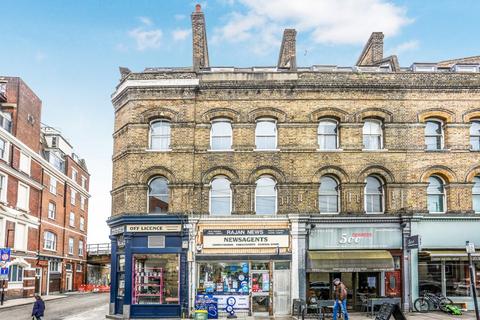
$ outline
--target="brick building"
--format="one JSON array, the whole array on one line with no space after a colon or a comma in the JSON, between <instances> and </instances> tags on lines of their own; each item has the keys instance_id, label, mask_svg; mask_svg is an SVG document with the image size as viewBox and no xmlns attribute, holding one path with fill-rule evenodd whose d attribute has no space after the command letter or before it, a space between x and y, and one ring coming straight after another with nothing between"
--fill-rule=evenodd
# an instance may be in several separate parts
<instances>
[{"instance_id":1,"label":"brick building","mask_svg":"<svg viewBox=\"0 0 480 320\"><path fill-rule=\"evenodd\" d=\"M406 309L423 289L438 292L471 306L468 285L470 280L466 266L465 241L469 240L480 246L480 112L480 57L429 63L415 63L409 67L400 67L396 56L383 57L383 33L373 32L354 67L343 67L328 65L296 66L295 30L285 29L277 66L248 68L214 67L209 64L204 15L198 6L192 16L193 68L147 68L141 73L120 67L121 79L112 97L115 112L111 232L112 246L112 289L110 313L133 318L153 313L171 316L189 312L194 307L196 294L212 293L218 298L222 312L228 303L227 297L234 296L236 313L251 313L260 315L289 314L292 299L328 299L332 293L331 280L338 276L348 285L351 308L359 307L367 295L397 297ZM404 250L407 237L420 234L422 241L421 249ZM158 277L147 281L142 278L146 272L154 272Z\"/></svg>"},{"instance_id":2,"label":"brick building","mask_svg":"<svg viewBox=\"0 0 480 320\"><path fill-rule=\"evenodd\" d=\"M0 99L1 115L0 144L1 148L0 173L1 190L0 203L0 247L12 248L9 278L6 284L7 297L11 298L32 296L35 292L43 294L58 291L74 290L85 281L86 269L86 259L85 248L87 231L86 227L88 212L87 204L89 175L84 160L80 159L73 153L71 145L62 137L61 133L51 128L41 125L41 101L20 77L0 77ZM70 204L72 189L75 196L75 205ZM73 251L69 250L69 239L73 239ZM70 225L70 213L73 221Z\"/></svg>"}]
</instances>

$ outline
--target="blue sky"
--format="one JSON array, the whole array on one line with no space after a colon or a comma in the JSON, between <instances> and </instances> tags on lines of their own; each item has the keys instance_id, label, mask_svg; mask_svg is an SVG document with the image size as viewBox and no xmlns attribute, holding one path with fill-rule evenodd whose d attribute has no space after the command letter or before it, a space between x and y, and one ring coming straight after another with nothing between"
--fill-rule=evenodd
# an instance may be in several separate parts
<instances>
[{"instance_id":1,"label":"blue sky","mask_svg":"<svg viewBox=\"0 0 480 320\"><path fill-rule=\"evenodd\" d=\"M88 0L76 1L0 0L1 16L0 75L21 76L43 101L42 118L43 122L61 129L74 145L77 152L85 158L92 176L89 221L89 243L108 241L108 230L104 222L110 213L111 168L113 113L110 97L119 79L118 66L125 66L136 72L146 67L173 66L191 66L190 14L194 9L196 2L190 0L176 1L133 0ZM350 66L356 62L364 43L372 31L385 31L385 54L397 53L401 66L408 66L413 62L435 61L480 54L480 43L474 36L479 27L480 2L475 0L426 0L418 1L356 0L200 0L206 17L210 64L218 66L250 66L275 65L278 57L279 44L284 27L294 27L298 30L297 45L297 65L330 64Z\"/></svg>"}]
</instances>

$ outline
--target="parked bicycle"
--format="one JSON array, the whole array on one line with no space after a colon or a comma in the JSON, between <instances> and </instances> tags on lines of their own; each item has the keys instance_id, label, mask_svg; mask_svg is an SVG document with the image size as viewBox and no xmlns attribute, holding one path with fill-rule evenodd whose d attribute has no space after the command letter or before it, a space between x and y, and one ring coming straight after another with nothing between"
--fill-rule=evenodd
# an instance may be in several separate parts
<instances>
[{"instance_id":1,"label":"parked bicycle","mask_svg":"<svg viewBox=\"0 0 480 320\"><path fill-rule=\"evenodd\" d=\"M439 310L447 312L446 306L450 304L454 304L452 300L446 297L441 294L434 294L428 291L424 291L420 297L415 300L414 305L414 309L418 312L424 313L435 310Z\"/></svg>"}]
</instances>

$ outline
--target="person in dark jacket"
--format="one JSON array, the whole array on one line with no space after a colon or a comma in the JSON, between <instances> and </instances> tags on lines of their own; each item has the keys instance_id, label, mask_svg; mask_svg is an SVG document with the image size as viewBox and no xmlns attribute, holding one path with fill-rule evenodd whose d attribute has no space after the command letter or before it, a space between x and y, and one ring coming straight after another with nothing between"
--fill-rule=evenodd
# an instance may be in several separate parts
<instances>
[{"instance_id":1,"label":"person in dark jacket","mask_svg":"<svg viewBox=\"0 0 480 320\"><path fill-rule=\"evenodd\" d=\"M345 320L349 320L349 316L347 310L347 290L345 285L338 278L333 280L334 288L335 302L333 310L333 320L337 320L338 308L343 313L343 317Z\"/></svg>"},{"instance_id":2,"label":"person in dark jacket","mask_svg":"<svg viewBox=\"0 0 480 320\"><path fill-rule=\"evenodd\" d=\"M32 320L34 316L36 320L41 320L44 315L45 308L45 304L41 297L38 295L36 295L35 298L36 300L33 307L32 314Z\"/></svg>"}]
</instances>

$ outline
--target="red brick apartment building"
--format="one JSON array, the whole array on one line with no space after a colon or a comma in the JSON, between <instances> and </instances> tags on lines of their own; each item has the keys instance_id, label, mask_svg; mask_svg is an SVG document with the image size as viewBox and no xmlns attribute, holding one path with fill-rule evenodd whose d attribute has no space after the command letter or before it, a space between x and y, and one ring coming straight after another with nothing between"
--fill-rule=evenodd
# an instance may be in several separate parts
<instances>
[{"instance_id":1,"label":"red brick apartment building","mask_svg":"<svg viewBox=\"0 0 480 320\"><path fill-rule=\"evenodd\" d=\"M54 292L77 290L79 285L85 283L86 273L86 243L87 235L89 174L84 160L79 158L73 151L73 147L58 130L41 124L41 101L22 79L15 77L0 77L0 247L12 248L12 256L9 265L9 276L5 289L9 298L24 297L31 296L35 293L48 294Z\"/></svg>"}]
</instances>

